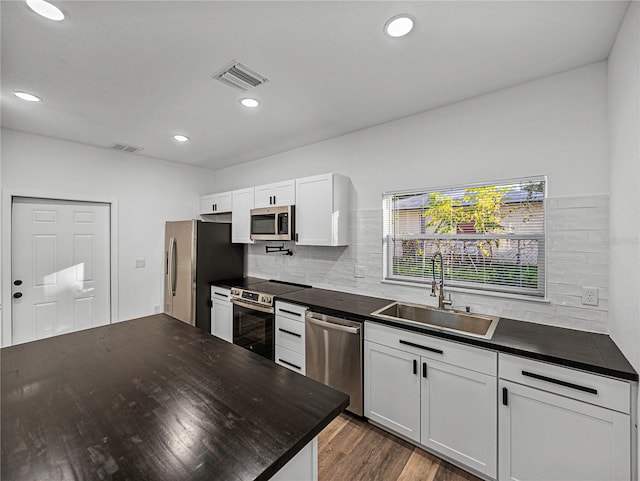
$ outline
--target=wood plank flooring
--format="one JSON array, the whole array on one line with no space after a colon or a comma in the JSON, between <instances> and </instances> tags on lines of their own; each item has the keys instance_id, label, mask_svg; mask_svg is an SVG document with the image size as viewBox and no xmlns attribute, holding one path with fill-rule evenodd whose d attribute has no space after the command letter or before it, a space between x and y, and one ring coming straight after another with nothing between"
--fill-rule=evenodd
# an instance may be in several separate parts
<instances>
[{"instance_id":1,"label":"wood plank flooring","mask_svg":"<svg viewBox=\"0 0 640 481\"><path fill-rule=\"evenodd\" d=\"M319 434L318 455L319 481L483 481L478 478L356 417L343 413Z\"/></svg>"}]
</instances>

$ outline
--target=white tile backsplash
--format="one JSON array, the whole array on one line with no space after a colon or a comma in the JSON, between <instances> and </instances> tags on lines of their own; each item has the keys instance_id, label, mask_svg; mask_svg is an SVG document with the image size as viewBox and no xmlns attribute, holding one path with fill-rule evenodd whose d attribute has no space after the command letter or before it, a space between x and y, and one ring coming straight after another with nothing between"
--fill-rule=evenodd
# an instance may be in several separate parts
<instances>
[{"instance_id":1,"label":"white tile backsplash","mask_svg":"<svg viewBox=\"0 0 640 481\"><path fill-rule=\"evenodd\" d=\"M550 198L547 202L547 302L531 301L476 294L453 292L452 299L455 307L470 306L472 312L501 316L519 320L603 333L608 333L608 195ZM297 246L292 242L285 242L285 247L294 250L293 257L265 253L265 242L248 246L247 275L310 284L317 287L424 304L435 304L425 286L409 286L382 282L382 211L377 209L352 211L351 216L351 244L346 247L325 247ZM600 301L598 306L585 306L581 304L582 286L598 287ZM354 278L355 266L364 266L365 278Z\"/></svg>"}]
</instances>

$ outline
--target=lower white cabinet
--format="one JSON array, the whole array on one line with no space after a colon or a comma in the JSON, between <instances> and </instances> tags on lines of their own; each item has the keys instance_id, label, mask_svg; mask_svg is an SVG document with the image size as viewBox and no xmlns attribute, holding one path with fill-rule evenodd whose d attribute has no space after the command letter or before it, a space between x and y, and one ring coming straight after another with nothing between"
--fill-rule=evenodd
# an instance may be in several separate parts
<instances>
[{"instance_id":1,"label":"lower white cabinet","mask_svg":"<svg viewBox=\"0 0 640 481\"><path fill-rule=\"evenodd\" d=\"M233 342L233 310L230 295L230 289L212 286L211 291L212 304L211 317L211 334L219 338L231 343Z\"/></svg>"},{"instance_id":2,"label":"lower white cabinet","mask_svg":"<svg viewBox=\"0 0 640 481\"><path fill-rule=\"evenodd\" d=\"M500 354L500 373L513 379L500 379L499 430L499 480L595 481L631 479L631 424L629 412L629 383L566 368Z\"/></svg>"},{"instance_id":3,"label":"lower white cabinet","mask_svg":"<svg viewBox=\"0 0 640 481\"><path fill-rule=\"evenodd\" d=\"M304 375L306 373L305 352L305 315L307 308L299 305L286 303L281 301L276 301L275 308L275 362L289 369Z\"/></svg>"},{"instance_id":4,"label":"lower white cabinet","mask_svg":"<svg viewBox=\"0 0 640 481\"><path fill-rule=\"evenodd\" d=\"M365 333L365 416L383 426L415 442L492 478L497 475L497 430L496 353L469 347L399 329L366 322ZM460 359L463 365L454 365L435 359L439 357L446 359ZM473 370L477 365L487 369L488 373Z\"/></svg>"},{"instance_id":5,"label":"lower white cabinet","mask_svg":"<svg viewBox=\"0 0 640 481\"><path fill-rule=\"evenodd\" d=\"M310 442L299 452L272 477L272 481L318 481L318 443L316 437Z\"/></svg>"}]
</instances>

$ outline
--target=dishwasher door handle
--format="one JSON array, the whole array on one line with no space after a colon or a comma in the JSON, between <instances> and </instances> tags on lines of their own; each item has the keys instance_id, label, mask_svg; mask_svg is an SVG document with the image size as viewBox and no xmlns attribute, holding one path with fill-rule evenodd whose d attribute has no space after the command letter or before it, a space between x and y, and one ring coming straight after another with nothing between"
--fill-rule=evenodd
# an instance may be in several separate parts
<instances>
[{"instance_id":1,"label":"dishwasher door handle","mask_svg":"<svg viewBox=\"0 0 640 481\"><path fill-rule=\"evenodd\" d=\"M339 324L331 322L320 320L311 316L307 316L307 321L325 328L339 331L344 332L351 334L360 334L360 328L346 326Z\"/></svg>"}]
</instances>

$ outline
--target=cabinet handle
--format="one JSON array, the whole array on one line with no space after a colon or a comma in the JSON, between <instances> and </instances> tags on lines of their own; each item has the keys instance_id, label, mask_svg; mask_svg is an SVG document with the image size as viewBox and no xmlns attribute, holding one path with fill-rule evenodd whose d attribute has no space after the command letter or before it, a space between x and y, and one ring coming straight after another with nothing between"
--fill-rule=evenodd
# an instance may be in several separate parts
<instances>
[{"instance_id":1,"label":"cabinet handle","mask_svg":"<svg viewBox=\"0 0 640 481\"><path fill-rule=\"evenodd\" d=\"M409 341L399 340L399 343L410 346L425 350L439 354L443 354L443 351L438 349L433 348L410 342Z\"/></svg>"},{"instance_id":2,"label":"cabinet handle","mask_svg":"<svg viewBox=\"0 0 640 481\"><path fill-rule=\"evenodd\" d=\"M560 380L537 374L526 371L522 371L522 375L525 376L555 384L565 387L577 390L596 395L599 393L596 389L583 386Z\"/></svg>"},{"instance_id":3,"label":"cabinet handle","mask_svg":"<svg viewBox=\"0 0 640 481\"><path fill-rule=\"evenodd\" d=\"M283 332L290 335L300 338L301 338L301 334L296 333L291 331L280 328L279 327L279 331Z\"/></svg>"},{"instance_id":4,"label":"cabinet handle","mask_svg":"<svg viewBox=\"0 0 640 481\"><path fill-rule=\"evenodd\" d=\"M427 378L427 362L423 363L422 374L423 378Z\"/></svg>"},{"instance_id":5,"label":"cabinet handle","mask_svg":"<svg viewBox=\"0 0 640 481\"><path fill-rule=\"evenodd\" d=\"M280 308L279 311L282 312L293 315L300 317L301 315L302 314L292 311L291 311L284 309Z\"/></svg>"},{"instance_id":6,"label":"cabinet handle","mask_svg":"<svg viewBox=\"0 0 640 481\"><path fill-rule=\"evenodd\" d=\"M273 199L273 203L275 206L276 202L276 197L274 194Z\"/></svg>"},{"instance_id":7,"label":"cabinet handle","mask_svg":"<svg viewBox=\"0 0 640 481\"><path fill-rule=\"evenodd\" d=\"M414 359L413 362L413 373L414 375L417 374L417 360Z\"/></svg>"},{"instance_id":8,"label":"cabinet handle","mask_svg":"<svg viewBox=\"0 0 640 481\"><path fill-rule=\"evenodd\" d=\"M298 242L298 233L296 233L295 236L295 241Z\"/></svg>"},{"instance_id":9,"label":"cabinet handle","mask_svg":"<svg viewBox=\"0 0 640 481\"><path fill-rule=\"evenodd\" d=\"M214 292L214 294L221 297L228 298L228 295L222 293Z\"/></svg>"},{"instance_id":10,"label":"cabinet handle","mask_svg":"<svg viewBox=\"0 0 640 481\"><path fill-rule=\"evenodd\" d=\"M508 389L505 387L503 387L502 390L502 404L506 406L508 406Z\"/></svg>"},{"instance_id":11,"label":"cabinet handle","mask_svg":"<svg viewBox=\"0 0 640 481\"><path fill-rule=\"evenodd\" d=\"M278 358L278 361L295 368L299 370L301 370L301 367L289 362L284 360L280 358Z\"/></svg>"}]
</instances>

